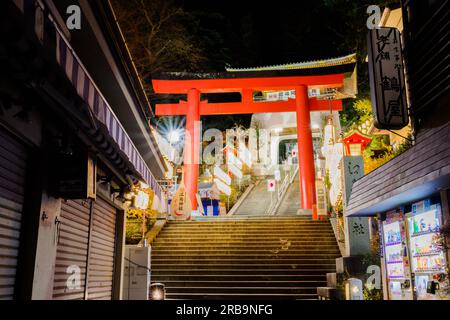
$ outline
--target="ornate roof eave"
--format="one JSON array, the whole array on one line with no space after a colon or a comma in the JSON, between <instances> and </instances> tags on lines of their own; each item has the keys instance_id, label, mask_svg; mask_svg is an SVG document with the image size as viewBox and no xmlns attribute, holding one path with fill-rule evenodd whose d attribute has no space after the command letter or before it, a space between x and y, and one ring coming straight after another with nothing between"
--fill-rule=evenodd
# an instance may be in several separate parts
<instances>
[{"instance_id":1,"label":"ornate roof eave","mask_svg":"<svg viewBox=\"0 0 450 320\"><path fill-rule=\"evenodd\" d=\"M225 69L231 73L237 74L241 72L243 73L270 72L275 72L292 71L296 70L301 71L315 71L338 67L338 68L346 66L347 70L344 74L344 86L335 89L334 93L330 96L326 94L317 96L318 99L339 99L356 98L357 92L357 75L356 71L357 57L355 53L344 56L328 59L310 61L304 62L284 64L269 66L245 68L233 68L229 67Z\"/></svg>"},{"instance_id":2,"label":"ornate roof eave","mask_svg":"<svg viewBox=\"0 0 450 320\"><path fill-rule=\"evenodd\" d=\"M346 56L328 59L308 61L306 62L291 63L269 66L256 67L244 68L237 68L227 67L225 71L232 72L260 71L285 70L302 69L321 68L349 64L353 64L357 62L356 53L354 53Z\"/></svg>"},{"instance_id":3,"label":"ornate roof eave","mask_svg":"<svg viewBox=\"0 0 450 320\"><path fill-rule=\"evenodd\" d=\"M361 132L360 130L356 129L352 129L344 136L342 140L343 142L348 141L351 136L356 135L357 135L364 139L368 141L371 141L372 139L371 137Z\"/></svg>"}]
</instances>

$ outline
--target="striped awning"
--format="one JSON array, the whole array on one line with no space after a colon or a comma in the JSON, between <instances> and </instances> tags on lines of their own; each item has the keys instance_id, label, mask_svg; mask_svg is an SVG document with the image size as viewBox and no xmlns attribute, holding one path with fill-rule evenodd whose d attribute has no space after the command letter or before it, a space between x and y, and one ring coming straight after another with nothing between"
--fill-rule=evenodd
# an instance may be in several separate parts
<instances>
[{"instance_id":1,"label":"striped awning","mask_svg":"<svg viewBox=\"0 0 450 320\"><path fill-rule=\"evenodd\" d=\"M160 187L141 155L128 135L106 100L99 90L76 54L62 34L57 29L56 36L57 63L64 69L66 75L76 89L80 97L86 102L97 119L106 126L110 135L137 170L145 181L160 198L161 192Z\"/></svg>"}]
</instances>

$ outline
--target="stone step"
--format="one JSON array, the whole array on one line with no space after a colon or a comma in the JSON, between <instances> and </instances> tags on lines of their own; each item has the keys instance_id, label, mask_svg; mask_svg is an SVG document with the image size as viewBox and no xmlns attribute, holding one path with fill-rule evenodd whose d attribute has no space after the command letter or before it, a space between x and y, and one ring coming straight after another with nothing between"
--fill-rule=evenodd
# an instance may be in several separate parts
<instances>
[{"instance_id":1,"label":"stone step","mask_svg":"<svg viewBox=\"0 0 450 320\"><path fill-rule=\"evenodd\" d=\"M264 280L247 280L243 279L242 281L227 281L225 280L215 281L175 280L169 280L165 279L164 286L171 288L177 287L196 288L201 288L220 287L224 288L229 287L253 287L257 288L266 287L285 287L292 288L290 287L299 288L311 288L316 289L317 285L324 285L327 283L323 279L303 280ZM163 281L156 277L152 281L158 282Z\"/></svg>"},{"instance_id":2,"label":"stone step","mask_svg":"<svg viewBox=\"0 0 450 320\"><path fill-rule=\"evenodd\" d=\"M163 254L158 254L154 259L155 262L159 259L175 259L184 260L188 258L217 260L230 259L295 259L335 259L337 255L323 253L313 254L309 253L305 254L285 253L278 253L256 254L222 254L200 253L193 254L187 255Z\"/></svg>"},{"instance_id":3,"label":"stone step","mask_svg":"<svg viewBox=\"0 0 450 320\"><path fill-rule=\"evenodd\" d=\"M213 274L213 270L206 270L208 272L202 273L200 272L205 270L189 270L193 273L189 275L186 271L178 270L157 270L152 270L152 281L158 279L190 281L194 280L199 281L265 281L269 280L274 281L311 281L313 280L326 281L324 276L321 270L308 269L303 272L287 272L286 270L278 269L278 271L259 269L253 269L253 273L248 272L236 274L240 270L224 270L219 274Z\"/></svg>"},{"instance_id":4,"label":"stone step","mask_svg":"<svg viewBox=\"0 0 450 320\"><path fill-rule=\"evenodd\" d=\"M240 224L245 223L254 225L263 224L271 224L276 225L285 224L292 223L290 224L301 223L329 223L329 220L312 220L311 216L305 215L299 215L295 216L280 216L276 217L272 216L266 216L263 218L259 217L247 216L241 216L234 218L236 219L231 218L209 217L196 218L188 221L184 221L168 220L170 224L174 225L187 224L185 225L194 224L209 224L213 223L220 224Z\"/></svg>"},{"instance_id":5,"label":"stone step","mask_svg":"<svg viewBox=\"0 0 450 320\"><path fill-rule=\"evenodd\" d=\"M308 245L331 245L337 242L332 239L313 239L289 237L265 238L244 237L216 238L213 237L209 238L169 238L165 237L154 240L154 244L163 244L186 242L193 245L198 244L208 244L211 246L222 243L234 244L238 245L243 243L260 244L272 244L281 246L288 245L298 244L299 245L303 244Z\"/></svg>"},{"instance_id":6,"label":"stone step","mask_svg":"<svg viewBox=\"0 0 450 320\"><path fill-rule=\"evenodd\" d=\"M334 263L314 264L304 264L300 265L296 264L285 264L281 263L275 264L266 264L262 265L252 264L212 263L208 264L186 263L179 263L175 264L169 263L160 263L156 262L152 264L151 269L157 271L172 272L180 272L180 274L185 271L199 272L219 272L233 273L234 271L246 274L247 272L263 272L270 273L287 272L285 273L297 272L302 275L306 272L321 271L324 275L328 272L334 272L336 267Z\"/></svg>"},{"instance_id":7,"label":"stone step","mask_svg":"<svg viewBox=\"0 0 450 320\"><path fill-rule=\"evenodd\" d=\"M257 287L248 285L244 287L240 286L235 287L219 286L216 285L211 287L207 286L203 287L166 287L166 293L174 293L178 294L189 293L193 293L200 292L204 294L213 293L244 294L248 293L251 294L257 292L265 294L317 294L317 287L313 286L305 287L288 287L284 286L278 287L267 286L265 287L259 286Z\"/></svg>"},{"instance_id":8,"label":"stone step","mask_svg":"<svg viewBox=\"0 0 450 320\"><path fill-rule=\"evenodd\" d=\"M249 249L231 250L221 249L219 250L214 248L210 249L191 249L187 250L169 249L162 247L152 247L152 253L156 255L172 254L175 255L185 255L201 253L210 254L208 253L223 254L244 254L251 253L255 254L276 253L282 253L307 254L312 252L308 250L293 250L289 248L288 250L276 249ZM339 251L336 247L336 249L323 250L322 254L332 254L339 257Z\"/></svg>"},{"instance_id":9,"label":"stone step","mask_svg":"<svg viewBox=\"0 0 450 320\"><path fill-rule=\"evenodd\" d=\"M279 224L275 225L271 224L267 224L249 225L244 223L240 224L185 224L175 225L168 223L164 230L170 230L174 229L179 230L206 229L215 229L219 230L230 229L245 229L264 230L271 229L269 230L278 229L290 229L315 228L326 228L330 226L330 223L309 223L301 222L303 223L291 224Z\"/></svg>"},{"instance_id":10,"label":"stone step","mask_svg":"<svg viewBox=\"0 0 450 320\"><path fill-rule=\"evenodd\" d=\"M328 225L331 223L326 220L319 220L315 221L302 219L296 219L291 221L287 220L276 221L276 220L265 219L260 221L251 220L231 221L183 221L169 221L167 225L171 227L188 227L197 226L201 227L210 226L235 226L260 227L272 227L306 225Z\"/></svg>"},{"instance_id":11,"label":"stone step","mask_svg":"<svg viewBox=\"0 0 450 320\"><path fill-rule=\"evenodd\" d=\"M324 250L334 250L339 252L339 248L335 245L324 246L324 245L320 246L316 245L316 246L312 245L308 246L302 245L292 245L288 247L281 247L278 245L274 245L270 246L266 244L265 246L255 247L255 250L268 249L275 250L273 251L280 250L307 250L313 253L320 253ZM213 246L203 245L194 246L190 247L186 244L184 246L175 244L168 246L159 246L155 248L163 248L177 250L187 251L192 250L196 251L201 250L211 250L215 249L222 250L229 250L227 249L233 250L240 249L236 246L230 246L226 244ZM246 248L247 250L253 246L248 246L243 243L242 249ZM156 256L156 252L155 254L152 256Z\"/></svg>"},{"instance_id":12,"label":"stone step","mask_svg":"<svg viewBox=\"0 0 450 320\"><path fill-rule=\"evenodd\" d=\"M189 239L198 241L215 240L222 240L226 241L235 239L248 240L252 240L255 242L261 240L265 240L265 242L272 241L294 240L315 242L321 240L331 241L335 240L332 234L318 236L311 234L312 235L298 234L268 235L264 237L259 235L255 236L242 234L237 234L217 235L213 234L197 235L174 235L159 235L155 241L160 240L168 240L185 239Z\"/></svg>"},{"instance_id":13,"label":"stone step","mask_svg":"<svg viewBox=\"0 0 450 320\"><path fill-rule=\"evenodd\" d=\"M267 232L264 237L264 233L258 232L252 232L246 231L238 232L234 231L224 232L195 232L197 231L189 232L162 232L159 236L159 238L182 237L188 238L193 237L206 237L211 238L216 237L225 237L223 238L241 236L241 237L268 238L298 237L302 238L306 238L310 237L314 239L315 238L333 238L334 233L326 231L327 232L321 231L319 232L315 230L306 230L305 231L301 231L271 232Z\"/></svg>"},{"instance_id":14,"label":"stone step","mask_svg":"<svg viewBox=\"0 0 450 320\"><path fill-rule=\"evenodd\" d=\"M227 248L234 247L236 248L244 246L245 247L251 246L256 249L264 248L268 247L277 248L285 247L290 248L318 248L323 247L323 249L328 248L334 249L338 245L334 243L319 243L315 241L290 240L286 241L273 241L267 240L263 241L237 240L222 240L213 242L209 239L205 239L202 241L188 241L190 240L183 241L177 240L179 241L173 241L159 238L159 239L155 240L153 246L161 245L177 247L185 247L189 248L202 247L214 248L227 247Z\"/></svg>"},{"instance_id":15,"label":"stone step","mask_svg":"<svg viewBox=\"0 0 450 320\"><path fill-rule=\"evenodd\" d=\"M309 217L246 217L241 216L237 219L229 218L203 218L187 222L169 221L152 244L151 276L152 282L160 282L166 284L166 299L317 299L317 287L327 285L327 273L336 272L336 258L341 256L329 221L311 221Z\"/></svg>"},{"instance_id":16,"label":"stone step","mask_svg":"<svg viewBox=\"0 0 450 320\"><path fill-rule=\"evenodd\" d=\"M286 257L309 258L321 258L325 257L333 259L336 259L337 255L336 253L325 253L321 252L316 254L308 252L309 253L300 253L285 251L274 252L254 253L218 253L214 251L204 252L198 251L196 252L191 252L175 253L169 252L163 253L159 253L155 255L155 259L163 257L207 257L211 258L234 257L238 258L247 257L254 259L266 257L275 257L273 258L282 257Z\"/></svg>"},{"instance_id":17,"label":"stone step","mask_svg":"<svg viewBox=\"0 0 450 320\"><path fill-rule=\"evenodd\" d=\"M269 235L277 236L281 236L285 234L294 235L330 236L335 233L330 232L329 228L325 229L308 229L300 230L270 230L264 231L242 230L225 230L221 231L211 230L199 230L185 231L169 230L165 230L161 232L160 236L167 235L171 235L178 236L183 235L188 236L201 235L199 236L210 235L231 235L229 234L238 235L245 235L260 236L264 235L271 236Z\"/></svg>"},{"instance_id":18,"label":"stone step","mask_svg":"<svg viewBox=\"0 0 450 320\"><path fill-rule=\"evenodd\" d=\"M334 242L333 239L320 239L312 240L308 239L291 237L285 238L266 238L256 239L253 237L246 238L246 237L215 238L191 238L193 239L179 237L181 238L159 238L154 241L154 245L159 244L170 244L185 243L193 245L198 244L203 244L207 243L209 246L214 247L214 245L223 243L230 244L235 244L250 245L250 244L261 247L265 245L270 244L282 246L301 245L315 245L313 246L330 245L335 244L335 240Z\"/></svg>"},{"instance_id":19,"label":"stone step","mask_svg":"<svg viewBox=\"0 0 450 320\"><path fill-rule=\"evenodd\" d=\"M199 263L208 265L209 264L219 263L240 264L257 264L261 265L268 264L272 265L275 264L292 264L296 265L309 264L331 264L336 260L333 258L323 258L319 259L315 258L308 258L296 259L288 258L284 259L278 258L280 259L261 258L257 260L253 259L245 258L236 258L232 259L230 258L216 259L212 261L208 258L198 258L186 257L185 259L181 258L158 258L154 257L153 260L154 262L165 263Z\"/></svg>"},{"instance_id":20,"label":"stone step","mask_svg":"<svg viewBox=\"0 0 450 320\"><path fill-rule=\"evenodd\" d=\"M326 226L316 226L318 227L310 226L307 226L299 228L283 228L277 229L271 228L263 229L241 228L183 228L177 229L179 228L173 228L163 229L163 233L171 233L169 232L178 233L187 233L189 234L194 232L203 233L207 232L208 233L220 233L224 232L243 233L250 233L254 234L261 233L277 233L286 231L287 232L329 232L330 228Z\"/></svg>"},{"instance_id":21,"label":"stone step","mask_svg":"<svg viewBox=\"0 0 450 320\"><path fill-rule=\"evenodd\" d=\"M343 300L344 296L343 290L335 288L336 287L317 287L317 292L319 299L328 300Z\"/></svg>"},{"instance_id":22,"label":"stone step","mask_svg":"<svg viewBox=\"0 0 450 320\"><path fill-rule=\"evenodd\" d=\"M160 236L165 235L184 235L188 236L199 235L228 235L232 234L241 235L248 235L257 236L268 235L266 236L275 235L280 236L285 234L294 235L304 234L305 235L327 236L335 234L328 228L319 229L317 228L307 228L303 229L288 229L272 230L274 229L266 230L256 230L246 229L238 230L234 229L226 230L207 230L209 229L201 230L165 230L161 231Z\"/></svg>"},{"instance_id":23,"label":"stone step","mask_svg":"<svg viewBox=\"0 0 450 320\"><path fill-rule=\"evenodd\" d=\"M286 251L293 250L301 249L306 250L310 252L319 254L323 252L323 249L327 250L326 254L332 255L336 258L339 257L339 249L334 244L329 246L292 246L285 249ZM192 252L197 252L200 250L210 251L214 248L219 248L219 246L209 247L205 244L204 246L188 247L183 247L178 245L173 245L169 247L166 247L166 249L171 249L175 250L180 248L185 250L179 250L182 251L188 252L192 249ZM241 246L232 246L224 245L220 247L220 250L227 249L235 250L243 247ZM284 251L284 248L280 248L279 246L274 246L270 247L266 246L264 248L272 249L275 255L277 251ZM156 257L158 255L156 250L156 253L152 256ZM334 250L334 253L330 253L329 250ZM256 251L261 249L255 248Z\"/></svg>"},{"instance_id":24,"label":"stone step","mask_svg":"<svg viewBox=\"0 0 450 320\"><path fill-rule=\"evenodd\" d=\"M174 293L170 292L166 294L167 300L224 300L222 299L231 300L317 300L318 298L317 294L295 294L283 293L279 294L269 293L228 293L224 292L218 293L201 293L197 292L187 293Z\"/></svg>"}]
</instances>

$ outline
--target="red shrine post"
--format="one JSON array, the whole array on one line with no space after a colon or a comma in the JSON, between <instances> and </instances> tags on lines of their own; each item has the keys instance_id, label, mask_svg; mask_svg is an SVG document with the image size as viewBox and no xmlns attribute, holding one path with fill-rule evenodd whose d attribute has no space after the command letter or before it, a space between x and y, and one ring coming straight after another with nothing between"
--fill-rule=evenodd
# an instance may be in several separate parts
<instances>
[{"instance_id":1,"label":"red shrine post","mask_svg":"<svg viewBox=\"0 0 450 320\"><path fill-rule=\"evenodd\" d=\"M197 192L197 183L199 174L201 133L200 118L200 92L196 89L189 89L187 96L186 131L185 138L184 161L184 179L186 191L190 198L192 205L193 210L197 209L196 197L195 196Z\"/></svg>"},{"instance_id":2,"label":"red shrine post","mask_svg":"<svg viewBox=\"0 0 450 320\"><path fill-rule=\"evenodd\" d=\"M310 111L342 111L342 100L320 100L308 97L308 87L319 88L338 88L343 86L344 74L347 70L332 67L334 72L325 75L323 71L311 70L291 70L271 72L230 72L209 74L193 73L165 73L152 80L155 93L160 94L187 94L187 101L181 101L176 104L156 104L156 115L186 115L186 134L184 156L184 182L192 203L192 209L197 210L196 197L199 173L200 121L200 115L245 114L256 113L297 112L297 128L299 156L299 167L301 198L301 205L303 209L311 209L313 213L313 219L317 219L315 188L315 173L310 115ZM296 91L296 98L285 101L274 101L254 102L253 97L253 91L273 91L292 90ZM200 93L222 93L225 92L241 92L241 102L210 103L206 100L200 101Z\"/></svg>"},{"instance_id":3,"label":"red shrine post","mask_svg":"<svg viewBox=\"0 0 450 320\"><path fill-rule=\"evenodd\" d=\"M299 166L301 198L301 202L304 208L313 209L313 218L317 218L317 214L315 206L316 202L315 191L315 172L313 152L310 111L308 93L307 87L305 85L301 86L295 87L296 97L297 133L298 148L299 160Z\"/></svg>"}]
</instances>

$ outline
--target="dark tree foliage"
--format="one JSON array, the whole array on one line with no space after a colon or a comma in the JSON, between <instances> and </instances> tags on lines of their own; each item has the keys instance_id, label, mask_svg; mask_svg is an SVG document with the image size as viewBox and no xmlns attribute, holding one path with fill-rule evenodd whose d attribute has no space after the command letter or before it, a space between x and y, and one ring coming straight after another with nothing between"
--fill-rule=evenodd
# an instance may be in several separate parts
<instances>
[{"instance_id":1,"label":"dark tree foliage","mask_svg":"<svg viewBox=\"0 0 450 320\"><path fill-rule=\"evenodd\" d=\"M277 1L269 4L261 1L213 0L114 0L118 11L123 11L124 15L118 14L121 25L129 39L135 59L143 63L140 69L143 77L149 87L152 73L156 67L158 71L224 71L227 65L235 67L247 67L298 62L341 56L356 52L358 57L358 82L359 98L369 97L369 88L366 62L367 6L373 4L394 8L399 6L399 0L347 0ZM142 13L133 11L141 10L142 6L150 8L153 16L162 19L167 12L175 12L160 28L159 40L151 51L158 53L158 45L165 49L158 59L148 60L140 42L145 43L148 32L142 32L141 28ZM244 125L248 124L248 116L225 117L230 121L225 121L219 117L206 117L206 126L222 128L229 123L240 122ZM344 115L349 121L358 114L352 108L352 102L347 99L344 103ZM177 39L178 46L167 48L167 42L172 39ZM136 43L134 50L131 44Z\"/></svg>"}]
</instances>

